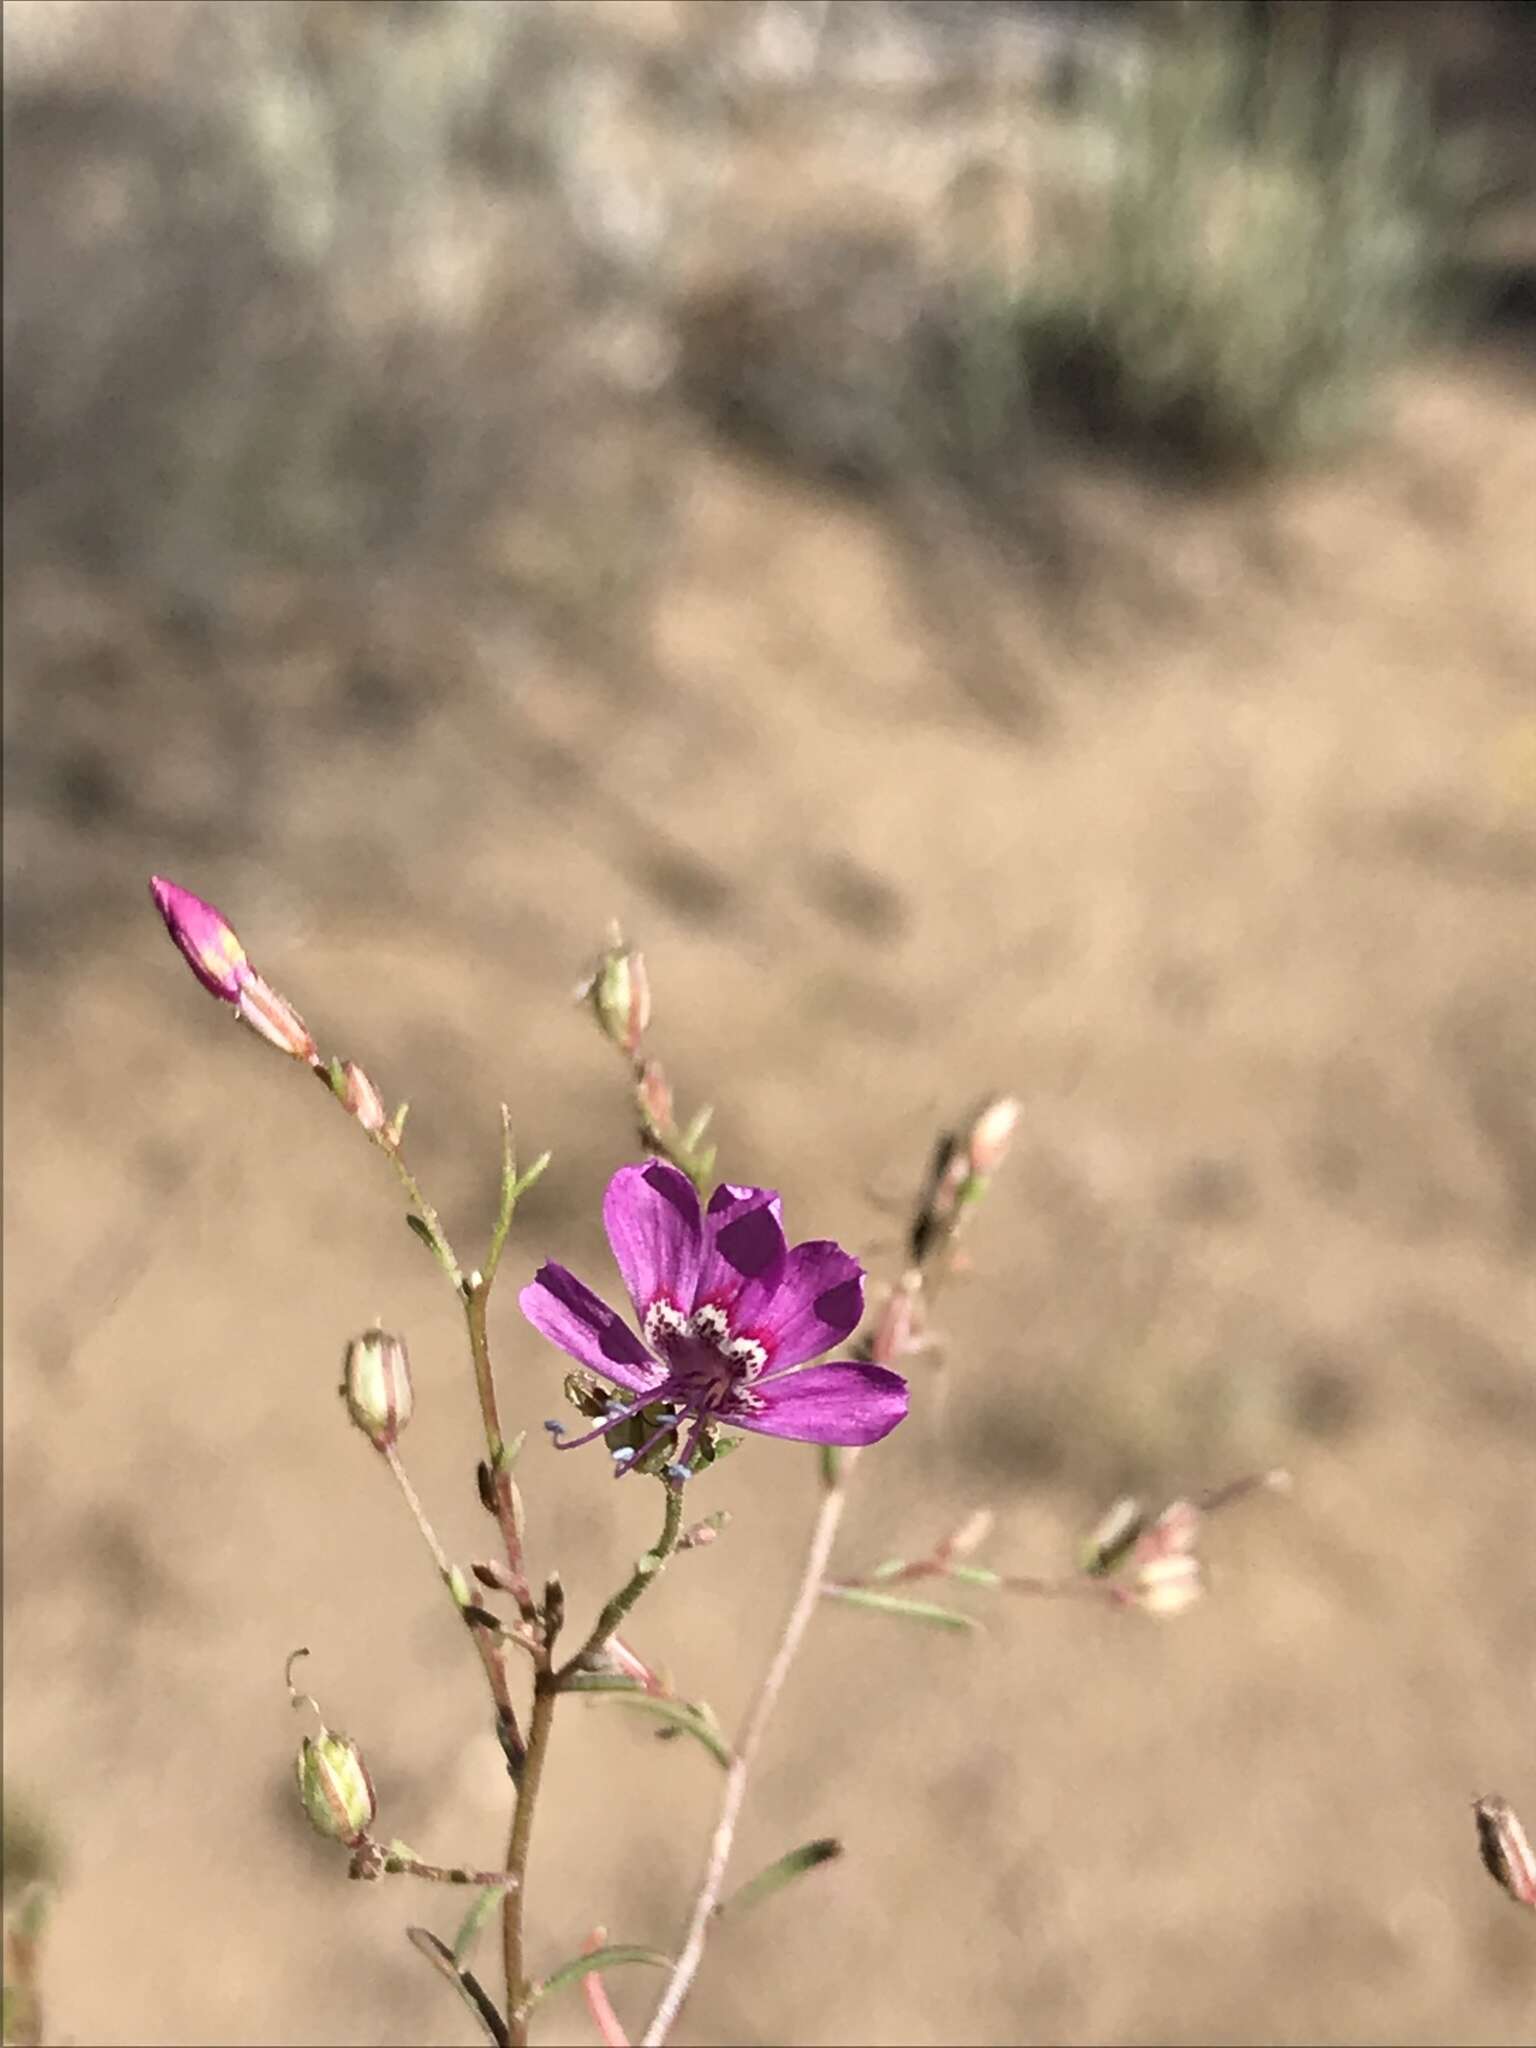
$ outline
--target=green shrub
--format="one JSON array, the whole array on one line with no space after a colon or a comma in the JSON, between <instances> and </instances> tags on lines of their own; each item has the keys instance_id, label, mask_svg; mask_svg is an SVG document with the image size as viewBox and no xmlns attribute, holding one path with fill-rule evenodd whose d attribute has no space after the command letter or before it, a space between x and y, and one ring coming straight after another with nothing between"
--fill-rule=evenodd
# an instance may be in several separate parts
<instances>
[{"instance_id":1,"label":"green shrub","mask_svg":"<svg viewBox=\"0 0 1536 2048\"><path fill-rule=\"evenodd\" d=\"M1098 437L1200 464L1266 464L1306 454L1357 431L1379 392L1383 373L1421 337L1435 314L1456 211L1457 165L1407 76L1381 58L1344 54L1313 36L1255 37L1239 16L1218 8L1179 34L1138 45L1132 62L1088 79L1059 137L1061 190L1027 277L1008 304L1018 357L1002 374L1028 385L1034 406ZM984 308L985 363L996 360L996 298Z\"/></svg>"}]
</instances>

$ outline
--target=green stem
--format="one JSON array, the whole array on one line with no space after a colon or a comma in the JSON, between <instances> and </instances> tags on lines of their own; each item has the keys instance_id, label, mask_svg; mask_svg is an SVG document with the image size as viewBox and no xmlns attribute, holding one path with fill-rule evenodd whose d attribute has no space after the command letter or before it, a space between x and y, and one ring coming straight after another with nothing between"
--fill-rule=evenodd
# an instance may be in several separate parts
<instances>
[{"instance_id":1,"label":"green stem","mask_svg":"<svg viewBox=\"0 0 1536 2048\"><path fill-rule=\"evenodd\" d=\"M506 1879L508 1888L503 1904L503 1952L506 1978L509 2039L514 2048L525 2048L528 2040L529 2000L532 1987L526 1975L523 1904L537 1802L550 1740L558 1695L554 1678L547 1667L536 1674L525 1761L506 1853Z\"/></svg>"},{"instance_id":2,"label":"green stem","mask_svg":"<svg viewBox=\"0 0 1536 2048\"><path fill-rule=\"evenodd\" d=\"M490 1354L487 1324L488 1283L478 1274L471 1274L460 1283L477 1391L490 1462L494 1475L502 1468L506 1448L500 1422Z\"/></svg>"},{"instance_id":3,"label":"green stem","mask_svg":"<svg viewBox=\"0 0 1536 2048\"><path fill-rule=\"evenodd\" d=\"M654 1548L638 1559L630 1578L606 1604L581 1648L560 1667L553 1680L557 1690L563 1689L574 1673L601 1650L649 1587L656 1581L670 1556L675 1552L681 1532L684 1498L684 1486L664 1480L666 1504L662 1531Z\"/></svg>"},{"instance_id":4,"label":"green stem","mask_svg":"<svg viewBox=\"0 0 1536 2048\"><path fill-rule=\"evenodd\" d=\"M426 1200L418 1182L398 1149L383 1143L375 1136L374 1143L389 1157L425 1232L428 1241L443 1268L457 1289L464 1290L464 1274L433 1205Z\"/></svg>"}]
</instances>

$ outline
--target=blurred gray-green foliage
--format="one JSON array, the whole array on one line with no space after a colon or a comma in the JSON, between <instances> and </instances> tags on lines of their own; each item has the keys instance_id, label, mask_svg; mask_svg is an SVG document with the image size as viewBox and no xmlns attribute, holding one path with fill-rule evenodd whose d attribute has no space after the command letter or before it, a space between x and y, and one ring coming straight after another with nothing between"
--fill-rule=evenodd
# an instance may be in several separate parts
<instances>
[{"instance_id":1,"label":"blurred gray-green foliage","mask_svg":"<svg viewBox=\"0 0 1536 2048\"><path fill-rule=\"evenodd\" d=\"M985 382L994 374L996 322L1015 337L1025 381L1050 407L1097 436L1196 462L1271 464L1322 449L1360 429L1381 397L1381 380L1443 317L1449 261L1459 249L1474 191L1475 160L1437 134L1426 95L1390 55L1343 48L1335 21L1304 8L1255 30L1239 8L1199 9L1171 34L1148 39L1133 61L1090 71L1062 139L1059 213L1030 280L998 309L983 299L976 319L981 348L959 358Z\"/></svg>"}]
</instances>

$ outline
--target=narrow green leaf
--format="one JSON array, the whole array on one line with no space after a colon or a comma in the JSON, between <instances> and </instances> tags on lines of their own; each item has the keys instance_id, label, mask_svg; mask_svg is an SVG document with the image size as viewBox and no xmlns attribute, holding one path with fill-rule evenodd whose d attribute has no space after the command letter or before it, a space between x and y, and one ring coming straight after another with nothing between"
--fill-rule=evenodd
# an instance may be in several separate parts
<instances>
[{"instance_id":1,"label":"narrow green leaf","mask_svg":"<svg viewBox=\"0 0 1536 2048\"><path fill-rule=\"evenodd\" d=\"M515 1154L509 1107L503 1102L500 1110L502 1141L502 1155L498 1214L488 1249L484 1272L484 1285L489 1287L494 1278L511 1225L517 1197Z\"/></svg>"},{"instance_id":2,"label":"narrow green leaf","mask_svg":"<svg viewBox=\"0 0 1536 2048\"><path fill-rule=\"evenodd\" d=\"M1000 1588L1003 1583L1002 1575L989 1568L960 1564L951 1564L946 1567L945 1575L954 1580L990 1589Z\"/></svg>"},{"instance_id":3,"label":"narrow green leaf","mask_svg":"<svg viewBox=\"0 0 1536 2048\"><path fill-rule=\"evenodd\" d=\"M518 1200L533 1187L542 1176L552 1160L552 1152L545 1150L514 1184L514 1200Z\"/></svg>"},{"instance_id":4,"label":"narrow green leaf","mask_svg":"<svg viewBox=\"0 0 1536 2048\"><path fill-rule=\"evenodd\" d=\"M508 1894L504 1886L491 1886L483 1889L469 1908L455 1938L452 1953L455 1964L461 1969L467 1963L471 1949L484 1925Z\"/></svg>"},{"instance_id":5,"label":"narrow green leaf","mask_svg":"<svg viewBox=\"0 0 1536 2048\"><path fill-rule=\"evenodd\" d=\"M802 1845L778 1859L748 1881L715 1907L715 1915L737 1914L753 1906L807 1872L840 1857L844 1852L842 1843L837 1838L818 1838Z\"/></svg>"},{"instance_id":6,"label":"narrow green leaf","mask_svg":"<svg viewBox=\"0 0 1536 2048\"><path fill-rule=\"evenodd\" d=\"M972 1632L980 1626L973 1617L934 1604L854 1587L828 1586L822 1589L826 1597L835 1598L847 1604L895 1616L953 1632Z\"/></svg>"},{"instance_id":7,"label":"narrow green leaf","mask_svg":"<svg viewBox=\"0 0 1536 2048\"><path fill-rule=\"evenodd\" d=\"M901 1558L883 1560L869 1575L874 1581L882 1581L898 1576L908 1568L909 1561Z\"/></svg>"},{"instance_id":8,"label":"narrow green leaf","mask_svg":"<svg viewBox=\"0 0 1536 2048\"><path fill-rule=\"evenodd\" d=\"M578 1672L572 1675L564 1689L590 1696L609 1698L651 1714L676 1732L690 1735L704 1747L722 1768L728 1768L732 1760L731 1751L708 1710L692 1704L647 1693L632 1680L607 1674Z\"/></svg>"},{"instance_id":9,"label":"narrow green leaf","mask_svg":"<svg viewBox=\"0 0 1536 2048\"><path fill-rule=\"evenodd\" d=\"M681 1136L680 1144L683 1151L690 1154L698 1147L713 1117L713 1106L703 1106L689 1122Z\"/></svg>"},{"instance_id":10,"label":"narrow green leaf","mask_svg":"<svg viewBox=\"0 0 1536 2048\"><path fill-rule=\"evenodd\" d=\"M456 1964L452 1950L427 1928L413 1926L406 1929L407 1938L440 1974L451 1983L477 2019L495 2048L509 2048L510 2037L505 2023L493 2002L473 1975Z\"/></svg>"},{"instance_id":11,"label":"narrow green leaf","mask_svg":"<svg viewBox=\"0 0 1536 2048\"><path fill-rule=\"evenodd\" d=\"M439 1262L443 1263L442 1252L429 1226L424 1219L414 1211L408 1211L406 1217L407 1225Z\"/></svg>"},{"instance_id":12,"label":"narrow green leaf","mask_svg":"<svg viewBox=\"0 0 1536 2048\"><path fill-rule=\"evenodd\" d=\"M594 1973L623 1965L642 1964L666 1970L672 1969L672 1958L658 1951L631 1944L611 1944L571 1959L551 1973L533 1988L523 2009L525 2013L553 1993Z\"/></svg>"}]
</instances>

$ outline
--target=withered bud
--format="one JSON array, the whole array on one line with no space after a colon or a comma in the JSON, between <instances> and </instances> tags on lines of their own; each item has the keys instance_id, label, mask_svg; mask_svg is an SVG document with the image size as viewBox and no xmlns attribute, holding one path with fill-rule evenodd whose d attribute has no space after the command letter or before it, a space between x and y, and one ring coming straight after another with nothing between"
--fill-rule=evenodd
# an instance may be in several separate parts
<instances>
[{"instance_id":1,"label":"withered bud","mask_svg":"<svg viewBox=\"0 0 1536 2048\"><path fill-rule=\"evenodd\" d=\"M637 1054L650 1020L650 994L642 954L626 945L615 928L609 948L603 953L588 980L577 990L580 997L589 1002L601 1030L610 1042L632 1058Z\"/></svg>"},{"instance_id":2,"label":"withered bud","mask_svg":"<svg viewBox=\"0 0 1536 2048\"><path fill-rule=\"evenodd\" d=\"M319 1833L350 1846L359 1844L377 1813L373 1784L357 1745L345 1736L322 1727L318 1736L304 1738L296 1760L296 1776L301 1802L310 1821Z\"/></svg>"},{"instance_id":3,"label":"withered bud","mask_svg":"<svg viewBox=\"0 0 1536 2048\"><path fill-rule=\"evenodd\" d=\"M1507 1801L1497 1796L1484 1796L1473 1803L1480 1857L1492 1878L1515 1902L1536 1910L1536 1854L1517 1815Z\"/></svg>"},{"instance_id":4,"label":"withered bud","mask_svg":"<svg viewBox=\"0 0 1536 2048\"><path fill-rule=\"evenodd\" d=\"M352 1421L381 1452L391 1448L412 1416L414 1397L408 1357L404 1340L375 1327L349 1342L345 1355L342 1391Z\"/></svg>"}]
</instances>

